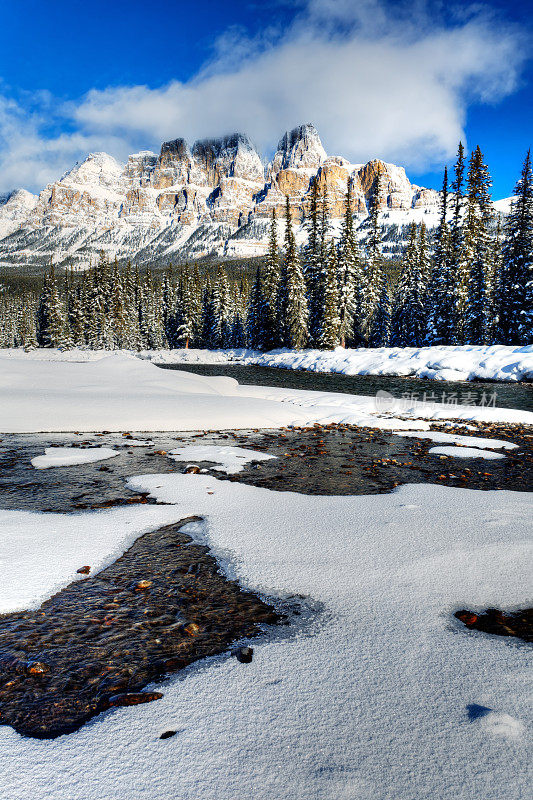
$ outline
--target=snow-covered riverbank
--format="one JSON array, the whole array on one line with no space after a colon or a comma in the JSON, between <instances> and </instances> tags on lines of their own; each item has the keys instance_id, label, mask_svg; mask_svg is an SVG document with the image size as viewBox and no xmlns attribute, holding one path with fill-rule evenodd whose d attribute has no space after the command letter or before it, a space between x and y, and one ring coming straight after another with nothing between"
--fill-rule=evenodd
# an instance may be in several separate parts
<instances>
[{"instance_id":1,"label":"snow-covered riverbank","mask_svg":"<svg viewBox=\"0 0 533 800\"><path fill-rule=\"evenodd\" d=\"M182 371L163 370L131 353L102 351L41 351L26 354L21 351L0 351L0 432L76 431L148 431L262 428L338 423L393 429L428 429L426 420L453 419L465 421L533 423L533 413L511 409L410 400L397 402L386 393L373 397L262 386L239 385L236 380L226 377L206 377Z\"/></svg>"},{"instance_id":2,"label":"snow-covered riverbank","mask_svg":"<svg viewBox=\"0 0 533 800\"><path fill-rule=\"evenodd\" d=\"M533 344L525 346L453 346L410 348L367 348L351 349L337 348L333 351L313 350L296 351L285 349L264 353L247 349L219 350L178 349L174 350L120 351L157 364L213 364L234 363L320 372L331 372L349 375L380 375L405 376L446 381L471 381L478 380L512 382L523 381L533 381ZM68 351L42 349L27 353L20 349L0 350L0 358L27 358L31 360L80 362L98 360L111 352L75 349Z\"/></svg>"},{"instance_id":3,"label":"snow-covered riverbank","mask_svg":"<svg viewBox=\"0 0 533 800\"><path fill-rule=\"evenodd\" d=\"M156 363L221 363L228 361L244 364L319 372L331 372L349 375L382 375L401 376L450 381L466 381L481 380L515 382L533 380L533 345L517 347L499 346L463 346L408 348L362 348L355 350L337 348L333 351L309 350L300 351L280 350L264 353L246 350L206 351L200 350L182 350L162 351L141 354Z\"/></svg>"}]
</instances>

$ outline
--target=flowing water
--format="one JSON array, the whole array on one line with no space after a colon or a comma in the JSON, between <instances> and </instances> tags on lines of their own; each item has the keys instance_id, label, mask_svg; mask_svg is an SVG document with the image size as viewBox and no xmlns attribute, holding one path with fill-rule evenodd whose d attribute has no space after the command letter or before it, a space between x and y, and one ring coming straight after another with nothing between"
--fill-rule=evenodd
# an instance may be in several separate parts
<instances>
[{"instance_id":1,"label":"flowing water","mask_svg":"<svg viewBox=\"0 0 533 800\"><path fill-rule=\"evenodd\" d=\"M206 376L225 376L235 378L240 384L268 386L326 392L337 392L374 397L378 391L385 391L399 399L405 397L411 400L493 406L504 408L533 411L533 384L523 383L439 381L395 376L352 376L336 373L319 373L301 370L292 370L229 363L225 364L159 364L161 368L182 370Z\"/></svg>"}]
</instances>

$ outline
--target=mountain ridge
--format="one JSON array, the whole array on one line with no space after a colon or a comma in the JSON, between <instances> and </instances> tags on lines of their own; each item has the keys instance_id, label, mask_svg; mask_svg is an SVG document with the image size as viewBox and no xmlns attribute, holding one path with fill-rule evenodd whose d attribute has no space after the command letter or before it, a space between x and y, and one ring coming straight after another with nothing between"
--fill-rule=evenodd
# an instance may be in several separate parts
<instances>
[{"instance_id":1,"label":"mountain ridge","mask_svg":"<svg viewBox=\"0 0 533 800\"><path fill-rule=\"evenodd\" d=\"M299 242L305 238L302 224L309 206L311 180L317 178L320 190L326 192L334 233L343 217L347 180L352 181L352 208L360 236L364 236L364 223L379 170L383 179L379 203L387 250L387 233L393 242L396 230L412 221L425 221L429 229L437 224L439 192L410 183L404 168L376 159L357 165L340 156L328 156L315 127L308 122L284 133L273 157L266 165L246 134L235 133L213 139L200 139L190 145L182 137L162 143L159 155L147 150L130 155L126 163L121 163L105 152L91 153L36 195L17 189L0 201L0 265L45 266L52 258L58 266L88 267L103 250L108 258L129 259L138 263L192 260L209 256L224 258L262 255L266 250L269 222L273 209L281 216L288 195Z\"/></svg>"}]
</instances>

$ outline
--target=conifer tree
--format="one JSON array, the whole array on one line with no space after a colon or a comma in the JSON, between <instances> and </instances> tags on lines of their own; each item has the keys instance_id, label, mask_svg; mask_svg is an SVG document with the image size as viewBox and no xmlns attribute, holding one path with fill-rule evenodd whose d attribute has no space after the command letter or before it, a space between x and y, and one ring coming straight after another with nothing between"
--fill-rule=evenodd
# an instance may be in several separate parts
<instances>
[{"instance_id":1,"label":"conifer tree","mask_svg":"<svg viewBox=\"0 0 533 800\"><path fill-rule=\"evenodd\" d=\"M286 225L285 236L285 248L279 294L283 301L278 305L279 322L282 327L284 338L284 345L293 349L300 349L304 347L307 341L308 331L308 309L305 283L296 247L296 243L292 227L290 203L287 195L285 221Z\"/></svg>"},{"instance_id":2,"label":"conifer tree","mask_svg":"<svg viewBox=\"0 0 533 800\"><path fill-rule=\"evenodd\" d=\"M209 283L207 283L203 294L201 339L200 343L203 348L210 349L214 349L218 348L219 335L218 322L216 315L216 299L214 295L214 289L212 289Z\"/></svg>"},{"instance_id":3,"label":"conifer tree","mask_svg":"<svg viewBox=\"0 0 533 800\"><path fill-rule=\"evenodd\" d=\"M273 208L270 228L268 249L262 284L264 304L264 336L263 345L266 350L270 350L279 345L279 336L276 317L278 291L280 280L280 271L277 239L278 238L276 212Z\"/></svg>"},{"instance_id":4,"label":"conifer tree","mask_svg":"<svg viewBox=\"0 0 533 800\"><path fill-rule=\"evenodd\" d=\"M330 243L324 294L323 299L323 309L321 323L320 336L318 344L321 349L331 350L338 346L339 340L340 323L338 312L339 298L337 276L337 254L335 244L332 239Z\"/></svg>"},{"instance_id":5,"label":"conifer tree","mask_svg":"<svg viewBox=\"0 0 533 800\"><path fill-rule=\"evenodd\" d=\"M359 322L361 311L363 284L363 278L361 257L354 231L352 209L352 183L348 177L343 226L340 234L338 263L339 279L339 336L341 346L355 344L356 346L360 343Z\"/></svg>"},{"instance_id":6,"label":"conifer tree","mask_svg":"<svg viewBox=\"0 0 533 800\"><path fill-rule=\"evenodd\" d=\"M361 320L360 327L363 344L369 346L372 336L374 316L382 289L383 273L382 256L381 252L382 242L382 234L379 222L379 207L382 188L381 168L378 168L370 201L370 209L369 218L370 230L366 247L366 259L361 306Z\"/></svg>"},{"instance_id":7,"label":"conifer tree","mask_svg":"<svg viewBox=\"0 0 533 800\"><path fill-rule=\"evenodd\" d=\"M66 348L70 343L66 327L66 322L64 313L59 295L55 272L53 265L51 265L47 281L47 285L45 297L45 302L47 306L45 315L46 323L45 329L42 333L42 342L41 346L56 348Z\"/></svg>"},{"instance_id":8,"label":"conifer tree","mask_svg":"<svg viewBox=\"0 0 533 800\"><path fill-rule=\"evenodd\" d=\"M425 325L424 290L420 266L420 254L416 223L412 222L410 226L409 242L403 263L395 300L392 323L392 342L394 346L405 347L417 347L422 345L424 337Z\"/></svg>"},{"instance_id":9,"label":"conifer tree","mask_svg":"<svg viewBox=\"0 0 533 800\"><path fill-rule=\"evenodd\" d=\"M383 278L382 283L381 292L375 312L371 343L371 347L386 347L390 344L392 320L392 309L390 285L387 279Z\"/></svg>"},{"instance_id":10,"label":"conifer tree","mask_svg":"<svg viewBox=\"0 0 533 800\"><path fill-rule=\"evenodd\" d=\"M428 325L426 337L426 344L433 345L447 345L452 344L455 318L453 302L454 292L451 270L451 240L450 231L447 220L448 206L448 172L445 166L440 203L440 219L436 237L436 244L427 295Z\"/></svg>"},{"instance_id":11,"label":"conifer tree","mask_svg":"<svg viewBox=\"0 0 533 800\"><path fill-rule=\"evenodd\" d=\"M513 203L505 227L505 238L503 246L502 263L498 294L499 316L499 336L502 344L519 345L531 343L533 335L533 173L530 150L528 150L523 165L520 178L515 186Z\"/></svg>"},{"instance_id":12,"label":"conifer tree","mask_svg":"<svg viewBox=\"0 0 533 800\"><path fill-rule=\"evenodd\" d=\"M486 301L487 295L486 272L491 255L490 246L490 231L493 214L490 194L491 180L479 146L471 154L468 173L468 187L466 217L464 228L464 248L456 280L456 324L455 339L458 344L486 344L487 305Z\"/></svg>"},{"instance_id":13,"label":"conifer tree","mask_svg":"<svg viewBox=\"0 0 533 800\"><path fill-rule=\"evenodd\" d=\"M256 278L252 289L247 320L247 342L249 347L256 350L263 350L265 345L265 338L264 319L265 305L261 277L259 267L256 273Z\"/></svg>"},{"instance_id":14,"label":"conifer tree","mask_svg":"<svg viewBox=\"0 0 533 800\"><path fill-rule=\"evenodd\" d=\"M485 341L489 345L497 343L499 331L499 309L498 305L499 285L501 276L502 260L502 229L501 214L497 214L496 227L491 246L492 251L489 255L489 259L485 273L486 285L486 318Z\"/></svg>"}]
</instances>

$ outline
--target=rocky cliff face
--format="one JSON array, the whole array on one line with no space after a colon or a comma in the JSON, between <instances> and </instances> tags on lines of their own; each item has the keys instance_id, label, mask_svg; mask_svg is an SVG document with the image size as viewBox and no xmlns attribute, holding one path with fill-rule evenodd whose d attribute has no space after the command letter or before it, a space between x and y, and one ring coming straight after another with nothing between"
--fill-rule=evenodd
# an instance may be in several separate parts
<instances>
[{"instance_id":1,"label":"rocky cliff face","mask_svg":"<svg viewBox=\"0 0 533 800\"><path fill-rule=\"evenodd\" d=\"M340 156L327 157L316 129L308 123L284 134L271 161L265 165L247 136L240 134L198 141L191 146L181 138L163 143L159 155L145 150L130 156L125 166L105 153L91 154L35 197L22 189L0 199L0 263L38 265L49 263L89 265L103 249L110 258L160 262L196 258L208 255L227 256L257 255L265 252L269 220L274 209L281 216L288 195L294 222L302 224L308 211L311 181L316 177L321 190L327 193L330 214L335 225L344 214L344 201L348 180L352 185L353 211L358 223L364 223L379 171L381 175L380 207L385 228L424 219L430 228L438 217L438 192L412 185L403 168L376 160L357 166Z\"/></svg>"}]
</instances>

